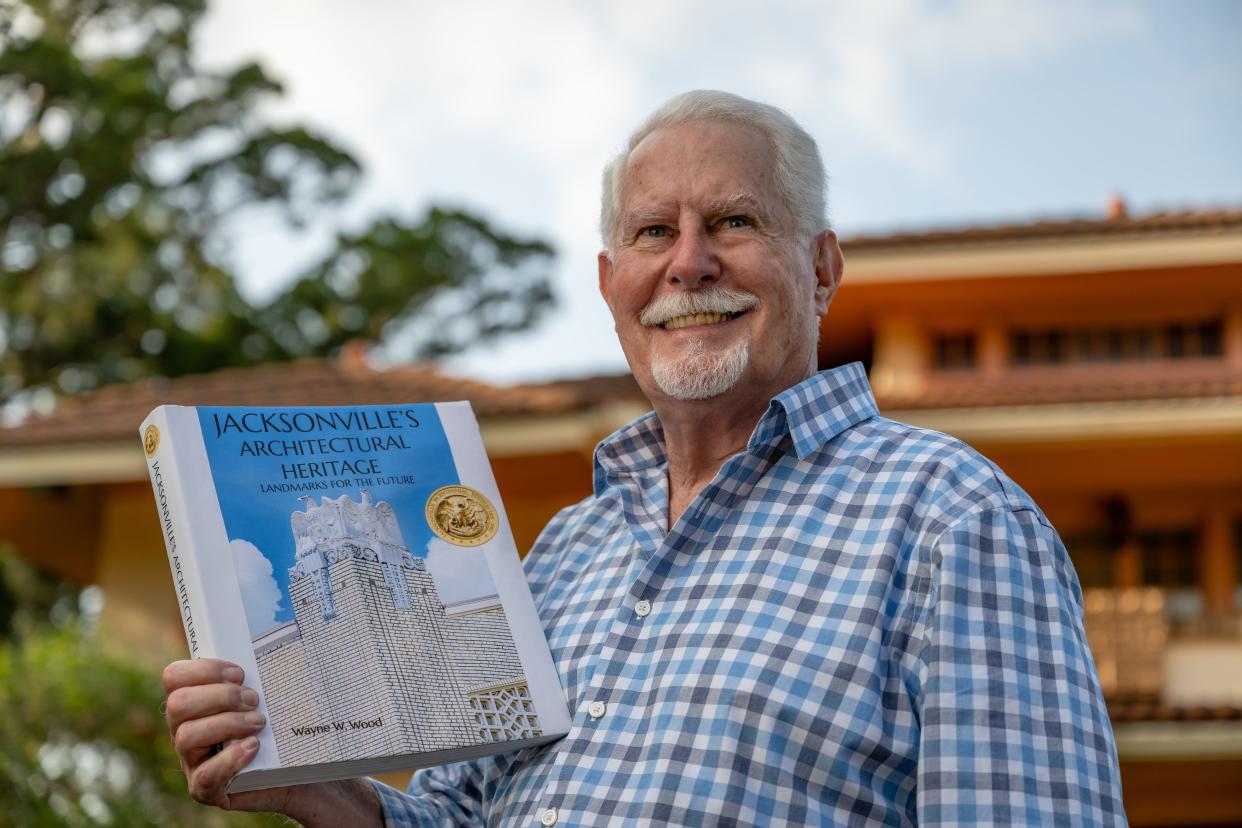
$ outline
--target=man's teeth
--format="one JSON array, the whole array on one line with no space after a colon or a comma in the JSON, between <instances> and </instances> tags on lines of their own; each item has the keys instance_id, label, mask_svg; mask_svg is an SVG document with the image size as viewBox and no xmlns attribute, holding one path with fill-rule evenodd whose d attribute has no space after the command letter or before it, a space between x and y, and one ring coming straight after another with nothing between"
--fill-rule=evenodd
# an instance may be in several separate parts
<instances>
[{"instance_id":1,"label":"man's teeth","mask_svg":"<svg viewBox=\"0 0 1242 828\"><path fill-rule=\"evenodd\" d=\"M714 324L732 319L737 314L710 312L685 315L672 318L663 323L662 327L667 330L674 330L685 327L699 325Z\"/></svg>"}]
</instances>

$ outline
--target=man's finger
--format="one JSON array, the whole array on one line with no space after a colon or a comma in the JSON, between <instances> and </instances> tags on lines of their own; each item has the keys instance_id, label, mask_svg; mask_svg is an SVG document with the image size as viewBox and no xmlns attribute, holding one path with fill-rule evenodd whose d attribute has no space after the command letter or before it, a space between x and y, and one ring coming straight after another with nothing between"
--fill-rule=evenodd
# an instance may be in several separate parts
<instances>
[{"instance_id":1,"label":"man's finger","mask_svg":"<svg viewBox=\"0 0 1242 828\"><path fill-rule=\"evenodd\" d=\"M221 743L243 739L256 733L265 725L265 718L255 710L243 713L230 712L189 720L180 725L173 734L174 746L189 764L196 764L211 756L214 748Z\"/></svg>"},{"instance_id":2,"label":"man's finger","mask_svg":"<svg viewBox=\"0 0 1242 828\"><path fill-rule=\"evenodd\" d=\"M223 789L230 779L251 761L258 749L258 739L252 736L226 746L224 750L201 763L189 773L187 782L190 795L198 801L207 804L223 804L228 801Z\"/></svg>"},{"instance_id":3,"label":"man's finger","mask_svg":"<svg viewBox=\"0 0 1242 828\"><path fill-rule=\"evenodd\" d=\"M241 684L244 677L244 670L234 663L218 659L200 658L172 662L163 670L162 678L165 691L170 693L178 688L196 685L219 683Z\"/></svg>"},{"instance_id":4,"label":"man's finger","mask_svg":"<svg viewBox=\"0 0 1242 828\"><path fill-rule=\"evenodd\" d=\"M211 684L209 685L182 687L171 692L167 698L166 715L170 730L174 733L184 722L226 712L244 712L253 710L258 706L259 697L255 690L232 684Z\"/></svg>"}]
</instances>

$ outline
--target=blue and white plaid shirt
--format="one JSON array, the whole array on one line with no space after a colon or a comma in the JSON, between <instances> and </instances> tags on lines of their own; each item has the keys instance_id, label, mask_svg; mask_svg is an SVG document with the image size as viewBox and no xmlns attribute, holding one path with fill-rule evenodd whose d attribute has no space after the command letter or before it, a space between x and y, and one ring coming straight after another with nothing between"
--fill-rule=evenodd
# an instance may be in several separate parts
<instances>
[{"instance_id":1,"label":"blue and white plaid shirt","mask_svg":"<svg viewBox=\"0 0 1242 828\"><path fill-rule=\"evenodd\" d=\"M390 826L481 824L526 825L1125 825L1114 742L1082 627L1080 588L1063 546L1038 506L994 465L957 440L880 418L862 368L856 363L817 375L775 397L744 450L731 458L667 533L667 470L660 422L650 413L603 441L595 455L595 496L564 510L552 521L526 559L530 582L574 716L569 736L553 745L416 773L406 795L379 786Z\"/></svg>"}]
</instances>

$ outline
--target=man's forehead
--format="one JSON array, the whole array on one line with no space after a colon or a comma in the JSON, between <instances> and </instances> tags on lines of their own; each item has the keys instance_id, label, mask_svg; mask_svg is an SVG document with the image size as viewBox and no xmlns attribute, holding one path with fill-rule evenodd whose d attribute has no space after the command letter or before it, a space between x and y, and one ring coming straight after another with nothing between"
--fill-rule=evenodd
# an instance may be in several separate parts
<instances>
[{"instance_id":1,"label":"man's forehead","mask_svg":"<svg viewBox=\"0 0 1242 828\"><path fill-rule=\"evenodd\" d=\"M684 123L658 128L639 142L630 153L625 169L626 173L650 165L664 163L694 164L711 160L768 169L776 162L768 137L751 126L727 122L691 121Z\"/></svg>"},{"instance_id":2,"label":"man's forehead","mask_svg":"<svg viewBox=\"0 0 1242 828\"><path fill-rule=\"evenodd\" d=\"M691 196L719 207L731 202L737 205L762 202L775 173L775 158L767 137L753 127L733 122L690 121L656 129L637 144L627 159L620 178L622 202L628 209L643 209L646 202L674 196Z\"/></svg>"}]
</instances>

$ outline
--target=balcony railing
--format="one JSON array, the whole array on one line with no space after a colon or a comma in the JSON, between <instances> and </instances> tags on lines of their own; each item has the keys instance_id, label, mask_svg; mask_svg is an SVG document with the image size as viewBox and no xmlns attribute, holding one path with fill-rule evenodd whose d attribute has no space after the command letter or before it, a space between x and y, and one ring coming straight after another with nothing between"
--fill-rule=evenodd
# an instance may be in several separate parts
<instances>
[{"instance_id":1,"label":"balcony railing","mask_svg":"<svg viewBox=\"0 0 1242 828\"><path fill-rule=\"evenodd\" d=\"M1159 588L1137 588L1129 589L1089 589L1084 591L1084 624L1105 695L1111 705L1141 702L1156 708L1242 708L1242 616L1202 617L1169 622L1167 594Z\"/></svg>"}]
</instances>

